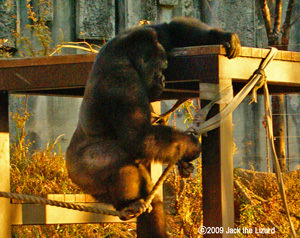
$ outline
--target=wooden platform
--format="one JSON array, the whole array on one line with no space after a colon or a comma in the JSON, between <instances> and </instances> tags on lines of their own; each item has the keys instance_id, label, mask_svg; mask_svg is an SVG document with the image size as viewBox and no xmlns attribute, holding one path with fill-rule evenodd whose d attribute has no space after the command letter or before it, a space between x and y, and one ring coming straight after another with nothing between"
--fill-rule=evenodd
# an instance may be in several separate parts
<instances>
[{"instance_id":1,"label":"wooden platform","mask_svg":"<svg viewBox=\"0 0 300 238\"><path fill-rule=\"evenodd\" d=\"M85 223L90 223L113 222L124 222L117 217L86 212L84 212L68 209L48 205L40 204L26 203L16 200L12 200L11 209L11 225L25 225L48 224L62 224ZM40 197L63 202L72 203L79 205L102 208L113 210L113 207L105 204L98 203L91 195L83 194L48 194ZM125 222L135 222L137 219L132 219Z\"/></svg>"},{"instance_id":2,"label":"wooden platform","mask_svg":"<svg viewBox=\"0 0 300 238\"><path fill-rule=\"evenodd\" d=\"M169 66L165 73L166 77L166 87L163 94L160 99L189 98L198 97L199 93L199 82L205 83L207 82L211 83L215 81L219 78L231 78L233 83L234 91L238 92L258 66L261 60L268 53L268 49L242 47L242 51L239 57L230 60L225 57L225 49L221 46L204 46L200 47L194 47L174 49L169 60ZM29 58L2 60L0 62L0 90L8 91L11 93L26 93L48 95L82 96L87 79L95 58L96 54L85 54L81 55L73 55ZM266 69L271 94L278 93L288 93L298 92L300 69L299 65L300 59L300 52L295 52L279 51L272 65ZM281 88L276 86L281 84Z\"/></svg>"},{"instance_id":3,"label":"wooden platform","mask_svg":"<svg viewBox=\"0 0 300 238\"><path fill-rule=\"evenodd\" d=\"M26 93L47 95L82 96L88 76L95 58L95 53L86 55L78 55L58 56L23 59L1 60L0 67L0 191L9 191L9 160L8 99L8 93ZM230 60L225 57L225 49L221 46L205 46L201 47L182 48L173 50L169 59L169 66L165 73L166 77L166 87L160 99L188 98L199 97L199 89L203 83L216 89L215 93L221 92L225 88L232 85L236 94L258 67L262 59L267 54L269 50L243 47L240 56ZM232 123L232 117L230 116L223 121L220 127L208 133L207 137L202 138L203 151L202 155L203 197L203 209L204 227L222 227L226 230L234 227L233 188ZM266 72L270 93L298 93L300 89L300 53L279 51L274 61L267 67ZM21 205L10 205L8 199L0 198L0 208L1 220L0 237L9 237L10 224L20 224L20 219ZM215 105L207 117L215 116L225 105ZM207 237L233 237L233 235L224 234L222 235L205 236ZM56 210L56 214L63 216L68 213L63 210ZM203 107L208 101L202 100ZM46 210L42 206L41 212ZM97 217L94 222L99 222Z\"/></svg>"}]
</instances>

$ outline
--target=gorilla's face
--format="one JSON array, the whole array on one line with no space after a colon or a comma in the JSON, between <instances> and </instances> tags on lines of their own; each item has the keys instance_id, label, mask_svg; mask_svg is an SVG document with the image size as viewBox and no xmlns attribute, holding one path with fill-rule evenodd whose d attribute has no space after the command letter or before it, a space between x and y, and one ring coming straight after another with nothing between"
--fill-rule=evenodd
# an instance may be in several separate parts
<instances>
[{"instance_id":1,"label":"gorilla's face","mask_svg":"<svg viewBox=\"0 0 300 238\"><path fill-rule=\"evenodd\" d=\"M125 32L118 38L113 42L115 47L114 52L122 58L127 58L132 66L132 69L135 70L144 87L146 93L150 101L157 99L157 97L161 95L165 85L165 78L163 72L167 67L168 64L167 59L167 55L163 46L159 43L157 38L157 34L154 29L145 27L144 27L129 31Z\"/></svg>"},{"instance_id":2,"label":"gorilla's face","mask_svg":"<svg viewBox=\"0 0 300 238\"><path fill-rule=\"evenodd\" d=\"M168 63L165 51L163 47L158 43L158 49L156 57L155 56L154 66L150 75L151 78L149 79L151 83L149 86L148 91L148 96L150 100L151 101L157 99L161 94L162 93L165 86L165 76L163 75L163 71L167 68L168 64Z\"/></svg>"},{"instance_id":3,"label":"gorilla's face","mask_svg":"<svg viewBox=\"0 0 300 238\"><path fill-rule=\"evenodd\" d=\"M163 74L163 70L164 70L167 68L165 67L159 70L155 71L153 77L153 83L151 88L149 89L148 94L150 101L157 99L162 93L165 86L165 77Z\"/></svg>"}]
</instances>

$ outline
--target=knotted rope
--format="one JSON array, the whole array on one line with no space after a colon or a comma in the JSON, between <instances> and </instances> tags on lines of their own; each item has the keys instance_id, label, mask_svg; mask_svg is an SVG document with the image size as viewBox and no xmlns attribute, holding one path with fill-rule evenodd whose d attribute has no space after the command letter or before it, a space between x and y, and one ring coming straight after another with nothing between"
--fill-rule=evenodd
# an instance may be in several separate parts
<instances>
[{"instance_id":1,"label":"knotted rope","mask_svg":"<svg viewBox=\"0 0 300 238\"><path fill-rule=\"evenodd\" d=\"M203 121L203 116L200 112L198 117L196 116L192 126L188 130L195 134L200 135L216 128L220 126L221 119L224 119L233 112L233 111L243 100L250 92L252 90L250 103L257 102L257 90L263 86L264 91L264 95L265 113L267 123L269 144L271 145L273 162L275 166L275 171L280 191L281 198L283 202L291 229L293 237L297 237L292 220L291 221L290 213L288 208L284 185L284 184L280 167L274 144L273 129L272 115L271 111L269 98L269 94L265 72L264 70L273 59L276 55L278 50L272 47L269 52L265 59L264 58L258 69L254 73L249 80L249 81L242 89L233 99L220 113L215 116L204 122ZM206 110L204 106L203 110Z\"/></svg>"}]
</instances>

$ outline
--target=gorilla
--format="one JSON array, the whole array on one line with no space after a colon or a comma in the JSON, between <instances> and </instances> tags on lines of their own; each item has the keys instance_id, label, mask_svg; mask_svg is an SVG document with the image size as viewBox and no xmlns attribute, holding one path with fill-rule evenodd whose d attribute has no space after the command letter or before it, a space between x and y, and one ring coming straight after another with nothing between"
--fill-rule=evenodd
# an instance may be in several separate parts
<instances>
[{"instance_id":1,"label":"gorilla","mask_svg":"<svg viewBox=\"0 0 300 238\"><path fill-rule=\"evenodd\" d=\"M76 184L86 192L92 194L99 201L113 205L117 210L121 210L146 198L153 186L147 166L153 161L166 164L179 162L179 164L188 165L190 161L196 159L201 151L201 147L198 141L193 135L189 135L164 125L152 125L150 115L150 102L154 101L162 92L164 88L164 77L163 72L167 67L168 63L167 58L168 52L175 47L182 47L215 44L222 44L226 47L227 57L232 58L237 56L240 48L239 38L236 34L212 28L193 18L175 18L169 23L137 27L125 31L111 40L103 46L97 56L87 82L79 116L78 125L67 150L66 159L69 176ZM137 237L167 237L165 226L163 204L156 195L151 204L152 211L143 213L137 217ZM181 175L186 176L190 173L181 168Z\"/></svg>"}]
</instances>

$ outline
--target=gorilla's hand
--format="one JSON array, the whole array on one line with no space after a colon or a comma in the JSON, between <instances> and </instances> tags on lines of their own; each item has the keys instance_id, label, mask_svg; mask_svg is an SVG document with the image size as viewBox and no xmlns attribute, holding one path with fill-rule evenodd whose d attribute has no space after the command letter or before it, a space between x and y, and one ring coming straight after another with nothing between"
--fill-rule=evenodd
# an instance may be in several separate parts
<instances>
[{"instance_id":1,"label":"gorilla's hand","mask_svg":"<svg viewBox=\"0 0 300 238\"><path fill-rule=\"evenodd\" d=\"M190 140L187 145L187 148L184 155L177 163L178 169L181 176L181 177L186 178L190 176L194 169L194 167L191 162L192 161L197 158L198 158L202 150L201 144L199 143L199 139L194 136L193 134L187 133L186 134L190 136Z\"/></svg>"},{"instance_id":2,"label":"gorilla's hand","mask_svg":"<svg viewBox=\"0 0 300 238\"><path fill-rule=\"evenodd\" d=\"M239 38L237 34L233 33L226 32L223 37L224 41L222 43L226 49L226 55L229 59L237 57L240 54L241 46Z\"/></svg>"},{"instance_id":3,"label":"gorilla's hand","mask_svg":"<svg viewBox=\"0 0 300 238\"><path fill-rule=\"evenodd\" d=\"M134 218L145 212L151 213L149 212L151 212L153 208L152 208L151 204L146 204L144 200L145 199L140 199L132 203L127 207L124 209L122 210L129 213L127 216L120 216L119 218L124 221L126 221L130 219Z\"/></svg>"},{"instance_id":4,"label":"gorilla's hand","mask_svg":"<svg viewBox=\"0 0 300 238\"><path fill-rule=\"evenodd\" d=\"M187 144L187 149L184 155L181 159L182 160L188 162L190 162L195 159L199 157L199 155L202 151L202 147L200 143L199 144L199 139L197 138L192 134L188 132L185 133L190 137L190 141L188 145Z\"/></svg>"},{"instance_id":5,"label":"gorilla's hand","mask_svg":"<svg viewBox=\"0 0 300 238\"><path fill-rule=\"evenodd\" d=\"M178 169L181 176L181 177L186 178L188 178L193 171L194 171L194 167L192 163L190 162L182 161L184 160L179 160L177 163Z\"/></svg>"}]
</instances>

